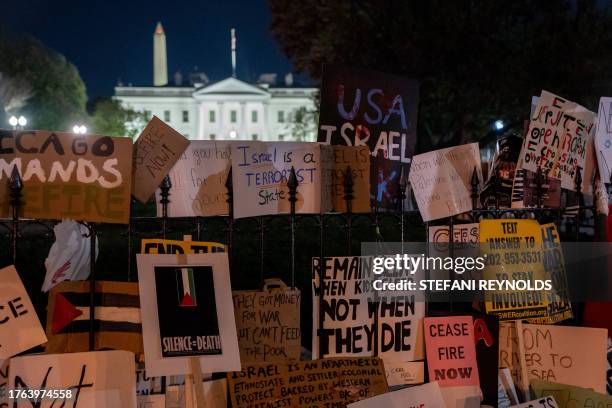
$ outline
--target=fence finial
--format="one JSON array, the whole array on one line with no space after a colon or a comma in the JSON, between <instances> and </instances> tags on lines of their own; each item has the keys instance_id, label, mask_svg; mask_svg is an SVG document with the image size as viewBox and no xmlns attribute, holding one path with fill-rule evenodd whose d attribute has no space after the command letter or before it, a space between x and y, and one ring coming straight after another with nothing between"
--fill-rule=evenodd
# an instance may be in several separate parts
<instances>
[{"instance_id":1,"label":"fence finial","mask_svg":"<svg viewBox=\"0 0 612 408\"><path fill-rule=\"evenodd\" d=\"M473 209L477 208L477 202L479 194L479 187L480 181L478 175L477 169L475 166L471 177L471 191L472 207Z\"/></svg>"},{"instance_id":2,"label":"fence finial","mask_svg":"<svg viewBox=\"0 0 612 408\"><path fill-rule=\"evenodd\" d=\"M14 165L12 170L9 183L9 188L13 191L20 190L24 187L23 186L22 180L17 167L18 166Z\"/></svg>"},{"instance_id":3,"label":"fence finial","mask_svg":"<svg viewBox=\"0 0 612 408\"><path fill-rule=\"evenodd\" d=\"M346 169L344 176L343 184L344 186L344 198L347 202L353 200L354 198L353 194L354 190L353 191L354 184L351 166L350 168L350 164Z\"/></svg>"},{"instance_id":4,"label":"fence finial","mask_svg":"<svg viewBox=\"0 0 612 408\"><path fill-rule=\"evenodd\" d=\"M289 197L288 199L291 204L292 209L292 213L295 213L294 208L297 201L297 188L299 184L295 170L295 169L292 165L290 172L287 182L287 186L289 190Z\"/></svg>"},{"instance_id":5,"label":"fence finial","mask_svg":"<svg viewBox=\"0 0 612 408\"><path fill-rule=\"evenodd\" d=\"M230 205L231 205L233 196L233 184L232 175L233 169L234 168L230 167L225 184L225 186L227 190L227 197L226 202Z\"/></svg>"}]
</instances>

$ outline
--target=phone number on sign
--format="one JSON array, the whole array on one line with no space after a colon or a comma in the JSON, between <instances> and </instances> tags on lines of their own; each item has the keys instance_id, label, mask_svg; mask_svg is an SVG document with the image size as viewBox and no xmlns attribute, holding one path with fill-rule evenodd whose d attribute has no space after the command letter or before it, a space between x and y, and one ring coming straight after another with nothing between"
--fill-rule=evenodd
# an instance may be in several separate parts
<instances>
[{"instance_id":1,"label":"phone number on sign","mask_svg":"<svg viewBox=\"0 0 612 408\"><path fill-rule=\"evenodd\" d=\"M50 400L71 400L75 394L72 389L10 389L8 392L8 398L12 400L18 400L39 401L47 399Z\"/></svg>"}]
</instances>

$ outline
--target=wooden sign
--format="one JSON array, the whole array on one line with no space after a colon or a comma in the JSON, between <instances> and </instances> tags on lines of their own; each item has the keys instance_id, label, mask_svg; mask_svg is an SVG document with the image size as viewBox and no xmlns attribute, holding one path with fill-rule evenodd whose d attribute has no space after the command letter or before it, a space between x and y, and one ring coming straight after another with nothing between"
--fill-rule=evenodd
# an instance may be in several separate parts
<instances>
[{"instance_id":1,"label":"wooden sign","mask_svg":"<svg viewBox=\"0 0 612 408\"><path fill-rule=\"evenodd\" d=\"M535 398L544 398L551 395L559 408L590 408L602 408L612 406L612 396L597 392L590 389L559 383L540 380L532 380L529 384Z\"/></svg>"},{"instance_id":2,"label":"wooden sign","mask_svg":"<svg viewBox=\"0 0 612 408\"><path fill-rule=\"evenodd\" d=\"M132 174L132 195L141 202L146 203L159 186L161 182L189 145L189 140L158 118L154 116L141 133L134 145L134 156Z\"/></svg>"},{"instance_id":3,"label":"wooden sign","mask_svg":"<svg viewBox=\"0 0 612 408\"><path fill-rule=\"evenodd\" d=\"M96 350L107 349L128 350L137 354L143 352L141 323L138 284L133 282L96 281L95 307L95 326L94 346ZM50 289L48 302L46 331L48 339L45 349L46 353L68 353L89 351L90 309L90 281L65 281Z\"/></svg>"},{"instance_id":4,"label":"wooden sign","mask_svg":"<svg viewBox=\"0 0 612 408\"><path fill-rule=\"evenodd\" d=\"M441 393L440 388L437 382L432 382L422 385L403 389L383 394L353 403L347 406L350 408L398 408L407 407L430 408L442 408L446 406Z\"/></svg>"},{"instance_id":5,"label":"wooden sign","mask_svg":"<svg viewBox=\"0 0 612 408\"><path fill-rule=\"evenodd\" d=\"M275 214L289 213L290 209L288 182L292 166L295 170L298 183L296 209L296 213L321 213L331 208L331 195L327 188L331 183L324 178L331 176L330 171L324 171L330 168L332 151L316 143L294 142L246 142L232 145L232 165L234 208L234 217L239 218Z\"/></svg>"},{"instance_id":6,"label":"wooden sign","mask_svg":"<svg viewBox=\"0 0 612 408\"><path fill-rule=\"evenodd\" d=\"M82 221L113 223L128 223L130 210L131 169L132 161L132 141L128 138L124 138L43 131L8 131L0 130L0 216L7 217L9 209L8 181L14 168L19 172L23 185L20 213L20 217L43 219L70 219Z\"/></svg>"},{"instance_id":7,"label":"wooden sign","mask_svg":"<svg viewBox=\"0 0 612 408\"><path fill-rule=\"evenodd\" d=\"M333 166L329 169L333 171L332 176L327 179L332 181L331 189L333 209L338 212L346 212L345 184L346 172L350 167L352 182L352 193L351 208L353 213L368 213L371 211L370 198L370 153L367 146L347 146L337 145L333 147Z\"/></svg>"},{"instance_id":8,"label":"wooden sign","mask_svg":"<svg viewBox=\"0 0 612 408\"><path fill-rule=\"evenodd\" d=\"M203 372L230 371L240 369L239 351L233 310L227 253L211 253L207 254L162 255L138 254L137 256L144 348L146 369L149 375L154 376L185 374L190 371L190 358L197 357Z\"/></svg>"},{"instance_id":9,"label":"wooden sign","mask_svg":"<svg viewBox=\"0 0 612 408\"><path fill-rule=\"evenodd\" d=\"M63 397L42 398L42 404L35 404L35 398L13 399L13 408L29 408L33 407L48 408L63 406L67 404L72 408L107 407L131 408L136 406L135 357L133 353L126 351L100 351L96 352L56 354L28 355L11 359L9 389L15 392L30 390L67 390Z\"/></svg>"},{"instance_id":10,"label":"wooden sign","mask_svg":"<svg viewBox=\"0 0 612 408\"><path fill-rule=\"evenodd\" d=\"M300 360L301 348L300 309L301 294L298 288L289 288L280 280L266 281L262 291L233 291L233 300L241 362L264 362L294 360ZM276 282L280 282L277 287L271 288Z\"/></svg>"},{"instance_id":11,"label":"wooden sign","mask_svg":"<svg viewBox=\"0 0 612 408\"><path fill-rule=\"evenodd\" d=\"M377 358L331 358L318 360L283 363L264 363L244 366L241 372L228 373L229 391L233 408L254 408L266 403L278 406L319 408L328 407L344 407L352 402L385 393L388 389L381 360Z\"/></svg>"},{"instance_id":12,"label":"wooden sign","mask_svg":"<svg viewBox=\"0 0 612 408\"><path fill-rule=\"evenodd\" d=\"M214 242L186 241L159 239L142 239L140 253L145 254L191 254L206 253L225 252L226 248L225 245Z\"/></svg>"},{"instance_id":13,"label":"wooden sign","mask_svg":"<svg viewBox=\"0 0 612 408\"><path fill-rule=\"evenodd\" d=\"M595 117L594 113L575 103L543 90L537 103L535 111L531 118L525 141L519 158L521 167L535 173L539 167L544 175L560 180L562 188L576 190L575 177L578 169L585 170L587 157L593 145L593 136Z\"/></svg>"},{"instance_id":14,"label":"wooden sign","mask_svg":"<svg viewBox=\"0 0 612 408\"><path fill-rule=\"evenodd\" d=\"M172 184L170 201L168 205L168 217L189 217L227 215L229 211L227 202L228 198L226 184L231 164L231 144L236 142L225 141L193 140L174 165L168 174ZM162 216L161 194L159 188L156 193L157 213L158 218Z\"/></svg>"},{"instance_id":15,"label":"wooden sign","mask_svg":"<svg viewBox=\"0 0 612 408\"><path fill-rule=\"evenodd\" d=\"M6 359L46 342L47 338L45 334L35 310L18 274L13 265L0 270L0 360Z\"/></svg>"},{"instance_id":16,"label":"wooden sign","mask_svg":"<svg viewBox=\"0 0 612 408\"><path fill-rule=\"evenodd\" d=\"M331 145L367 146L372 157L370 175L370 197L378 208L395 209L396 205L398 183L403 167L407 174L416 145L417 116L419 92L419 85L417 81L380 72L335 66L326 66L324 70L321 91L321 102L319 122L318 141Z\"/></svg>"},{"instance_id":17,"label":"wooden sign","mask_svg":"<svg viewBox=\"0 0 612 408\"><path fill-rule=\"evenodd\" d=\"M417 155L413 157L409 178L423 221L430 221L466 212L472 210L472 188L471 183L474 170L476 170L479 185L482 185L482 173L478 143L473 143L433 151Z\"/></svg>"},{"instance_id":18,"label":"wooden sign","mask_svg":"<svg viewBox=\"0 0 612 408\"><path fill-rule=\"evenodd\" d=\"M471 316L452 316L436 318L430 317L424 319L425 338L429 376L431 381L438 381L441 387L445 387L479 385L479 379L475 347L473 322Z\"/></svg>"}]
</instances>

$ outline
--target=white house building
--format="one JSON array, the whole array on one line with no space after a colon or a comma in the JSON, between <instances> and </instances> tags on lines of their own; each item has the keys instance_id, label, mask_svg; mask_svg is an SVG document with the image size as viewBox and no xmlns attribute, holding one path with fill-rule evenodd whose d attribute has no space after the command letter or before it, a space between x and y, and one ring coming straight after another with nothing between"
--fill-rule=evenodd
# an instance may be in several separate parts
<instances>
[{"instance_id":1,"label":"white house building","mask_svg":"<svg viewBox=\"0 0 612 408\"><path fill-rule=\"evenodd\" d=\"M167 123L190 139L243 139L274 141L279 140L297 140L312 141L316 140L316 123L306 123L306 131L296 135L294 122L304 114L316 110L314 100L318 88L294 86L292 74L287 74L282 86L276 85L276 75L272 74L262 75L258 84L245 83L234 76L209 84L205 75L199 75L187 85L182 86L182 75L176 73L174 86L168 85L165 40L165 34L162 27L158 22L154 35L154 86L115 86L115 98L126 107L145 112L147 116L155 115ZM232 54L233 70L235 73L235 40L232 35ZM307 114L305 120L313 122L313 115Z\"/></svg>"}]
</instances>

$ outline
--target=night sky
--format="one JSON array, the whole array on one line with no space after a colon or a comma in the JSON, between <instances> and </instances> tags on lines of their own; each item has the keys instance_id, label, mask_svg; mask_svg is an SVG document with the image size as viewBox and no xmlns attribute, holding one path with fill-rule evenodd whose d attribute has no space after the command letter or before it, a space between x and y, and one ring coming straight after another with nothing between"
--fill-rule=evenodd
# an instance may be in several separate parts
<instances>
[{"instance_id":1,"label":"night sky","mask_svg":"<svg viewBox=\"0 0 612 408\"><path fill-rule=\"evenodd\" d=\"M230 27L237 29L237 70L239 79L253 81L263 72L277 72L281 79L285 73L292 70L291 65L281 51L269 32L270 15L266 0L187 0L173 1L151 0L147 1L119 0L94 1L72 0L22 0L18 1L1 2L0 25L14 32L23 32L33 35L47 45L65 55L78 69L86 85L89 97L110 96L119 78L125 85L152 85L152 36L157 21L161 21L166 32L168 52L168 72L170 83L176 70L180 69L184 77L196 66L214 82L231 75L230 45Z\"/></svg>"}]
</instances>

